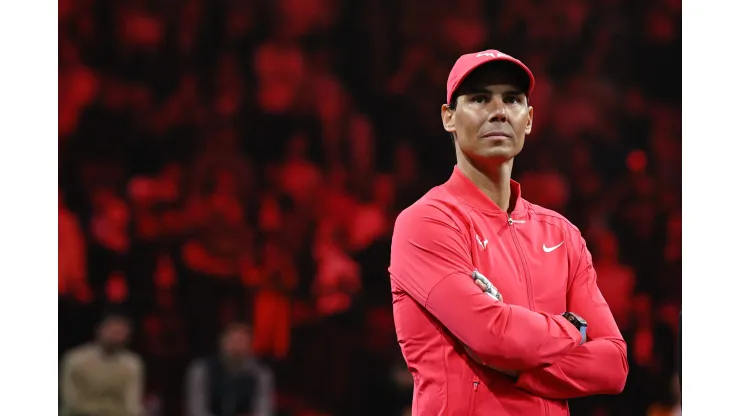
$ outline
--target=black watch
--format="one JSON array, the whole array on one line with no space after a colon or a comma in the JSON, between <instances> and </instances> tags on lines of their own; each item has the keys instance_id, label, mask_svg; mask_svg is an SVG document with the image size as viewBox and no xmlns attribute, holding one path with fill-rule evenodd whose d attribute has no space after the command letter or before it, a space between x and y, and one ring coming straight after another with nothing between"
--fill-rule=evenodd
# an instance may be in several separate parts
<instances>
[{"instance_id":1,"label":"black watch","mask_svg":"<svg viewBox=\"0 0 740 416\"><path fill-rule=\"evenodd\" d=\"M582 345L586 341L587 327L587 323L585 319L576 314L572 312L566 312L561 315L564 317L572 324L578 329L582 336L581 343Z\"/></svg>"}]
</instances>

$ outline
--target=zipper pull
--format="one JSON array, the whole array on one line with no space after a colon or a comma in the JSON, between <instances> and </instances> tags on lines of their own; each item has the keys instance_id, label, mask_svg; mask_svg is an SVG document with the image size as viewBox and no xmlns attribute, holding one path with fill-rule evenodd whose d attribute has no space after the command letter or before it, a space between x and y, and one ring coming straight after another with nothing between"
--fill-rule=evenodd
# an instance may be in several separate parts
<instances>
[{"instance_id":1,"label":"zipper pull","mask_svg":"<svg viewBox=\"0 0 740 416\"><path fill-rule=\"evenodd\" d=\"M514 221L510 216L508 219L508 223L509 225L513 225Z\"/></svg>"},{"instance_id":2,"label":"zipper pull","mask_svg":"<svg viewBox=\"0 0 740 416\"><path fill-rule=\"evenodd\" d=\"M478 390L479 383L480 382L477 381L473 382L474 390L475 391L477 392Z\"/></svg>"}]
</instances>

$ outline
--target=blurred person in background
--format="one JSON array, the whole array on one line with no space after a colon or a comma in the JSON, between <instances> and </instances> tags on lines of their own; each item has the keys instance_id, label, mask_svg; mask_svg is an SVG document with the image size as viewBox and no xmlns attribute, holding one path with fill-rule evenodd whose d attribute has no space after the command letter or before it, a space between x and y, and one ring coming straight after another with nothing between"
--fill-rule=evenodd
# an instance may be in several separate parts
<instances>
[{"instance_id":1,"label":"blurred person in background","mask_svg":"<svg viewBox=\"0 0 740 416\"><path fill-rule=\"evenodd\" d=\"M389 217L394 201L395 188L392 176L384 174L378 174L369 186L371 189L367 193L372 195L357 203L354 210L348 226L348 243L350 251L354 253L364 250L382 236L389 227Z\"/></svg>"},{"instance_id":2,"label":"blurred person in background","mask_svg":"<svg viewBox=\"0 0 740 416\"><path fill-rule=\"evenodd\" d=\"M313 280L311 290L315 300L315 308L318 315L322 317L329 317L344 316L353 305L357 295L361 288L361 279L359 266L348 253L348 231L344 225L340 226L326 222L319 226L314 244L314 256L316 264L316 274Z\"/></svg>"},{"instance_id":3,"label":"blurred person in background","mask_svg":"<svg viewBox=\"0 0 740 416\"><path fill-rule=\"evenodd\" d=\"M261 364L252 356L251 348L252 336L248 326L240 322L227 325L220 338L218 355L197 360L191 365L188 371L185 389L186 409L186 416L273 416L274 385L272 372Z\"/></svg>"},{"instance_id":4,"label":"blurred person in background","mask_svg":"<svg viewBox=\"0 0 740 416\"><path fill-rule=\"evenodd\" d=\"M682 217L681 212L673 212L668 215L665 226L665 245L662 253L663 257L662 266L655 277L653 283L654 289L652 294L656 299L676 305L676 307L680 306L680 301L682 297L682 289L680 283L681 279L682 261Z\"/></svg>"},{"instance_id":5,"label":"blurred person in background","mask_svg":"<svg viewBox=\"0 0 740 416\"><path fill-rule=\"evenodd\" d=\"M61 416L142 416L142 411L144 384L144 366L140 357L126 348L132 329L129 319L122 314L114 313L104 317L98 328L97 336L94 342L72 349L65 354L62 360L62 374L60 383L62 402Z\"/></svg>"},{"instance_id":6,"label":"blurred person in background","mask_svg":"<svg viewBox=\"0 0 740 416\"><path fill-rule=\"evenodd\" d=\"M254 233L247 223L245 202L239 198L239 179L234 172L224 169L213 171L202 193L194 195L190 207L190 211L193 228L181 248L181 258L190 278L186 285L189 307L193 351L198 354L209 352L212 345L211 340L218 336L219 321L224 325L229 319L222 319L223 315L229 313L228 308L239 309L244 299L244 291L241 277L243 265L251 261L253 249Z\"/></svg>"},{"instance_id":7,"label":"blurred person in background","mask_svg":"<svg viewBox=\"0 0 740 416\"><path fill-rule=\"evenodd\" d=\"M633 270L621 262L619 258L619 248L615 236L610 230L602 229L591 233L595 242L594 259L594 269L598 271L598 286L604 296L619 327L624 329L628 325L630 309L630 302L634 295L635 281L635 275Z\"/></svg>"},{"instance_id":8,"label":"blurred person in background","mask_svg":"<svg viewBox=\"0 0 740 416\"><path fill-rule=\"evenodd\" d=\"M664 408L673 408L679 399L674 384L676 373L676 334L668 323L656 313L653 299L645 293L639 293L633 297L631 306L630 323L624 330L625 339L629 346L629 361L630 365L629 386L625 390L620 403L613 403L616 407L621 409L621 415L630 412L636 414L645 414L649 411Z\"/></svg>"},{"instance_id":9,"label":"blurred person in background","mask_svg":"<svg viewBox=\"0 0 740 416\"><path fill-rule=\"evenodd\" d=\"M279 176L280 188L286 196L290 197L295 204L300 207L306 207L310 199L315 195L322 180L321 171L309 158L309 145L308 138L300 134L291 138L288 142L286 149L284 160L280 169Z\"/></svg>"},{"instance_id":10,"label":"blurred person in background","mask_svg":"<svg viewBox=\"0 0 740 416\"><path fill-rule=\"evenodd\" d=\"M106 286L111 279L116 280L117 275L127 275L131 265L131 237L129 231L131 215L127 201L122 198L110 187L101 187L93 192L92 198L93 212L90 224L90 242L87 253L90 284L97 298L105 298Z\"/></svg>"},{"instance_id":11,"label":"blurred person in background","mask_svg":"<svg viewBox=\"0 0 740 416\"><path fill-rule=\"evenodd\" d=\"M394 185L396 189L396 199L394 207L394 217L403 209L410 205L423 195L432 184L429 178L429 173L422 168L419 158L420 152L410 143L403 140L395 144L392 154L392 174Z\"/></svg>"},{"instance_id":12,"label":"blurred person in background","mask_svg":"<svg viewBox=\"0 0 740 416\"><path fill-rule=\"evenodd\" d=\"M298 275L291 255L283 249L277 241L269 240L263 245L261 255L261 263L256 274L256 283L257 289L254 298L254 340L253 345L254 353L261 357L281 360L285 359L289 351L291 327L291 296L298 282Z\"/></svg>"},{"instance_id":13,"label":"blurred person in background","mask_svg":"<svg viewBox=\"0 0 740 416\"><path fill-rule=\"evenodd\" d=\"M149 312L143 317L141 322L142 334L140 346L146 362L147 372L147 400L154 398L160 401L164 415L183 413L178 412L181 408L182 381L188 364L191 359L188 338L188 323L184 316L183 311L190 306L185 305L177 295L178 276L172 259L169 254L159 253L157 257L154 271L150 277L154 285Z\"/></svg>"},{"instance_id":14,"label":"blurred person in background","mask_svg":"<svg viewBox=\"0 0 740 416\"><path fill-rule=\"evenodd\" d=\"M324 224L317 233L314 245L314 256L316 263L316 272L311 285L311 291L315 314L318 319L314 337L323 340L315 345L316 351L313 357L314 365L312 373L323 374L326 381L319 387L321 392L314 394L323 396L325 405L332 406L341 402L351 388L352 375L349 366L356 358L353 353L353 346L357 335L359 312L357 301L362 288L360 267L348 253L348 239L346 227Z\"/></svg>"},{"instance_id":15,"label":"blurred person in background","mask_svg":"<svg viewBox=\"0 0 740 416\"><path fill-rule=\"evenodd\" d=\"M390 273L396 329L401 350L415 379L413 412L425 415L467 412L478 416L497 412L532 415L569 415L567 399L602 394L619 394L624 387L628 371L626 344L597 285L592 259L579 230L561 215L523 200L519 184L511 180L513 164L533 126L533 109L528 100L534 86L534 76L522 62L498 51L490 50L460 56L448 77L447 100L441 111L444 129L453 136L457 159L451 178L401 213L396 222L391 250ZM488 274L507 301L483 293L473 284L478 272Z\"/></svg>"}]
</instances>

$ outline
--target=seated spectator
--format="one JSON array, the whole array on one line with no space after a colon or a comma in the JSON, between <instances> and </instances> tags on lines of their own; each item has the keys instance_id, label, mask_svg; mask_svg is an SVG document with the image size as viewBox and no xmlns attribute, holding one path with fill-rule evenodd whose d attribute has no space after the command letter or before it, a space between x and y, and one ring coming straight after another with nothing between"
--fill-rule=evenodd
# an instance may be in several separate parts
<instances>
[{"instance_id":1,"label":"seated spectator","mask_svg":"<svg viewBox=\"0 0 740 416\"><path fill-rule=\"evenodd\" d=\"M104 318L99 326L96 341L73 349L63 356L61 382L62 416L138 416L142 414L142 396L144 388L144 365L137 354L126 349L131 330L131 322L121 314L110 314Z\"/></svg>"},{"instance_id":2,"label":"seated spectator","mask_svg":"<svg viewBox=\"0 0 740 416\"><path fill-rule=\"evenodd\" d=\"M192 364L188 371L185 390L186 406L186 416L237 416L241 415L264 416L273 415L273 377L271 371L261 365L251 355L251 336L249 328L243 324L234 323L228 326L221 335L219 355L200 359Z\"/></svg>"}]
</instances>

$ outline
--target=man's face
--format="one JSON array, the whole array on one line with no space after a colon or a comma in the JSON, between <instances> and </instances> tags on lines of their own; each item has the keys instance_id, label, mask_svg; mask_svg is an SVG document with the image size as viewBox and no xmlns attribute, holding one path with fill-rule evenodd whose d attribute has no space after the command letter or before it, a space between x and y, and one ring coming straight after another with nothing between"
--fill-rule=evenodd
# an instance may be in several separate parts
<instances>
[{"instance_id":1,"label":"man's face","mask_svg":"<svg viewBox=\"0 0 740 416\"><path fill-rule=\"evenodd\" d=\"M222 343L222 350L224 355L229 359L236 360L248 358L250 354L251 348L250 349L251 339L250 335L246 330L240 329L232 329L229 333L225 334Z\"/></svg>"},{"instance_id":2,"label":"man's face","mask_svg":"<svg viewBox=\"0 0 740 416\"><path fill-rule=\"evenodd\" d=\"M99 336L100 342L103 346L105 348L109 350L116 350L124 347L128 341L130 333L130 326L126 320L114 318L103 323L100 328Z\"/></svg>"},{"instance_id":3,"label":"man's face","mask_svg":"<svg viewBox=\"0 0 740 416\"><path fill-rule=\"evenodd\" d=\"M515 157L522 149L526 135L530 133L532 125L533 109L529 106L525 91L526 81L522 79L522 71L505 63L491 63L474 70L464 81L456 92L456 108L452 109L447 105L442 105L442 119L445 130L455 135L457 145L464 155L473 161L484 163L502 163Z\"/></svg>"}]
</instances>

